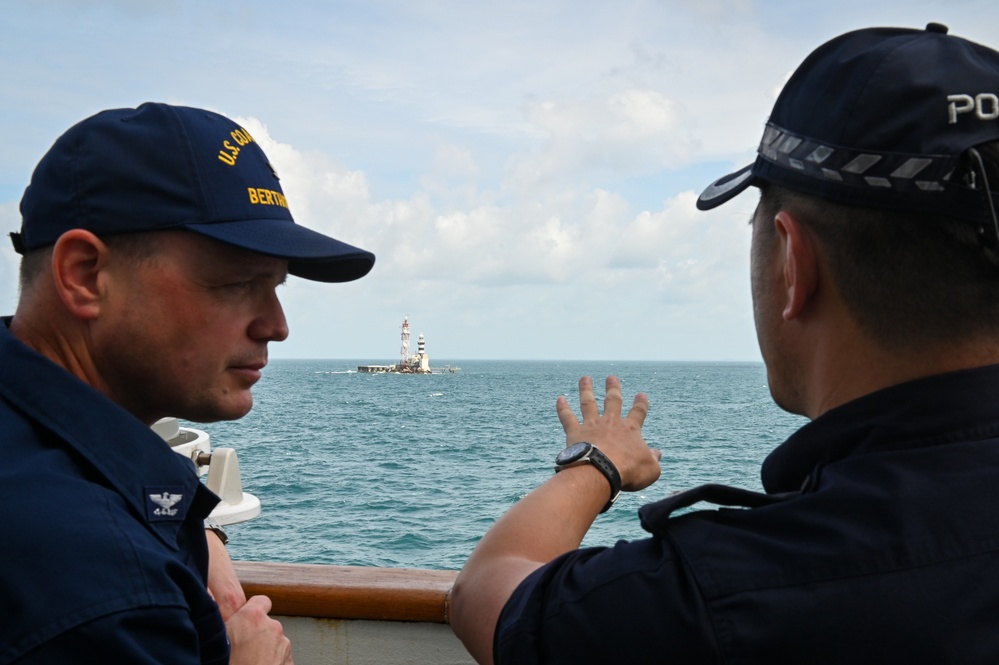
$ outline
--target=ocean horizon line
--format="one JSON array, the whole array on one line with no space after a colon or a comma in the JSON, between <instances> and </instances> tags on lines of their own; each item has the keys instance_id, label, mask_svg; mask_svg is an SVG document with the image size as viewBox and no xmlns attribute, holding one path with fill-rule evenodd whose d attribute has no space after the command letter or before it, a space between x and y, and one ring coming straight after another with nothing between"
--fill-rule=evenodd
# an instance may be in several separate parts
<instances>
[{"instance_id":1,"label":"ocean horizon line","mask_svg":"<svg viewBox=\"0 0 999 665\"><path fill-rule=\"evenodd\" d=\"M763 365L762 360L728 359L707 359L697 360L675 359L654 359L568 358L441 358L432 360L432 363L487 362L497 362L548 363L552 362L563 363L628 363L704 364L708 365L729 364ZM374 359L364 356L330 358L312 357L291 357L271 356L268 361L352 362L369 362L373 364L389 364L397 362L398 358L387 359L383 357Z\"/></svg>"}]
</instances>

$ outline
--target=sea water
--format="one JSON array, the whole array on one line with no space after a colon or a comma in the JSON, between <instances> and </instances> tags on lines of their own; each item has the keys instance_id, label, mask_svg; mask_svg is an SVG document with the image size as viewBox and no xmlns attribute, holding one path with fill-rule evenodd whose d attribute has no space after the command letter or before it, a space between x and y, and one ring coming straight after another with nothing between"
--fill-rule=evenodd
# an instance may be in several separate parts
<instances>
[{"instance_id":1,"label":"sea water","mask_svg":"<svg viewBox=\"0 0 999 665\"><path fill-rule=\"evenodd\" d=\"M438 361L433 364L461 367L454 373L419 375L357 373L357 366L369 361L339 360L273 360L255 389L252 413L238 421L202 425L183 423L209 432L214 447L233 447L238 453L244 489L262 500L262 516L227 528L233 559L324 564L459 569L483 533L513 504L553 474L553 459L566 442L555 411L556 396L566 394L578 415L578 377L592 375L602 405L603 378L611 373L622 378L626 409L637 391L648 393L652 406L643 431L648 444L663 451L661 480L641 492L623 494L611 510L599 516L583 545L605 545L646 536L638 521L637 508L676 491L713 481L760 491L759 466L771 450L805 422L776 408L768 393L764 365L757 363L590 362L576 361Z\"/></svg>"}]
</instances>

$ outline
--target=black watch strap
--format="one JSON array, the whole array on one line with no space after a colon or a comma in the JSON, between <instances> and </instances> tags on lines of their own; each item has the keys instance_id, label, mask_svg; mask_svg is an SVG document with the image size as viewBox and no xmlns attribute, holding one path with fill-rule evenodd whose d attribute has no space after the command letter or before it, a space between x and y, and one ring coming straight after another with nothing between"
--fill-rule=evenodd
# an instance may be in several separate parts
<instances>
[{"instance_id":1,"label":"black watch strap","mask_svg":"<svg viewBox=\"0 0 999 665\"><path fill-rule=\"evenodd\" d=\"M223 545L227 545L228 541L228 537L223 529L221 524L215 520L209 517L204 520L204 528L207 530L213 531L218 537Z\"/></svg>"},{"instance_id":2,"label":"black watch strap","mask_svg":"<svg viewBox=\"0 0 999 665\"><path fill-rule=\"evenodd\" d=\"M585 463L589 463L596 467L607 479L611 486L611 495L608 501L600 512L606 512L614 504L621 492L622 481L619 473L612 461L597 448L591 444L589 450L582 458L564 466L556 466L556 473L566 468L570 468Z\"/></svg>"}]
</instances>

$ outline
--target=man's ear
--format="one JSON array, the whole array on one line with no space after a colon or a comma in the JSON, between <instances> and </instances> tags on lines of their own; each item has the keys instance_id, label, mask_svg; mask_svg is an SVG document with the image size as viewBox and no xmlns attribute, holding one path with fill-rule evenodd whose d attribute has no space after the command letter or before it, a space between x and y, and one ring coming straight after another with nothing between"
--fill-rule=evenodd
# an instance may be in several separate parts
<instances>
[{"instance_id":1,"label":"man's ear","mask_svg":"<svg viewBox=\"0 0 999 665\"><path fill-rule=\"evenodd\" d=\"M52 275L56 291L60 299L71 314L80 319L89 320L95 319L99 315L103 296L103 288L101 274L107 264L108 248L100 239L91 232L81 229L73 229L62 234L53 247L52 262Z\"/></svg>"},{"instance_id":2,"label":"man's ear","mask_svg":"<svg viewBox=\"0 0 999 665\"><path fill-rule=\"evenodd\" d=\"M785 321L799 318L811 302L818 286L818 274L817 257L813 239L794 214L786 210L781 210L776 216L774 223L780 240L782 253L785 295L785 304L782 314Z\"/></svg>"}]
</instances>

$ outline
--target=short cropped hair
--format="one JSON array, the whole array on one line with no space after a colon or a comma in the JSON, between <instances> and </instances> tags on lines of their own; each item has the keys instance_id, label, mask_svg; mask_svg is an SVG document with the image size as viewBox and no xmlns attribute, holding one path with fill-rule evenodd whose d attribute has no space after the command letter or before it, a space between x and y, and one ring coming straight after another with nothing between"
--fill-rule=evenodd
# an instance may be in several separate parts
<instances>
[{"instance_id":1,"label":"short cropped hair","mask_svg":"<svg viewBox=\"0 0 999 665\"><path fill-rule=\"evenodd\" d=\"M52 245L28 251L21 258L19 270L19 287L22 294L26 292L39 276L51 263L52 249Z\"/></svg>"},{"instance_id":2,"label":"short cropped hair","mask_svg":"<svg viewBox=\"0 0 999 665\"><path fill-rule=\"evenodd\" d=\"M133 263L137 264L150 260L156 253L158 246L156 241L158 232L143 232L115 235L102 238L103 242L114 251ZM49 245L28 251L22 258L19 269L19 283L21 294L25 293L34 283L38 276L48 269L51 263L53 245Z\"/></svg>"},{"instance_id":3,"label":"short cropped hair","mask_svg":"<svg viewBox=\"0 0 999 665\"><path fill-rule=\"evenodd\" d=\"M816 236L827 262L834 285L861 329L889 351L910 352L965 340L999 337L999 240L983 197L981 223L923 212L889 211L842 205L765 183L761 188L760 219L772 220L781 209L791 212ZM996 145L979 150L992 165L998 164ZM999 176L991 165L990 183L994 190L999 184Z\"/></svg>"}]
</instances>

